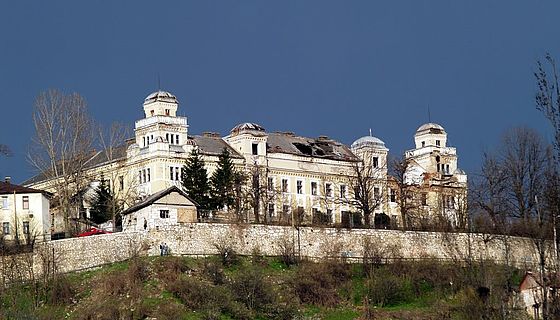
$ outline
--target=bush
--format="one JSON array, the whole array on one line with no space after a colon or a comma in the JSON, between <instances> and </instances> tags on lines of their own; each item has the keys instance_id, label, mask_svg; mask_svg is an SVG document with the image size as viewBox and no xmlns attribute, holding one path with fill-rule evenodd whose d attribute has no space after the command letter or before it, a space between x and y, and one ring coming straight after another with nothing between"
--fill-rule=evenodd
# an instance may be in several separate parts
<instances>
[{"instance_id":1,"label":"bush","mask_svg":"<svg viewBox=\"0 0 560 320\"><path fill-rule=\"evenodd\" d=\"M241 271L232 279L231 284L232 291L235 295L237 300L241 302L250 310L262 310L266 304L270 304L274 301L272 293L274 288L267 282L265 280L261 270L256 267L251 266Z\"/></svg>"},{"instance_id":2,"label":"bush","mask_svg":"<svg viewBox=\"0 0 560 320\"><path fill-rule=\"evenodd\" d=\"M396 276L389 272L382 269L378 269L367 278L366 283L366 290L369 304L381 306L385 306L396 305L400 303L406 302L411 300L414 294L412 284L410 279Z\"/></svg>"},{"instance_id":3,"label":"bush","mask_svg":"<svg viewBox=\"0 0 560 320\"><path fill-rule=\"evenodd\" d=\"M214 245L217 250L222 262L223 266L230 266L235 264L239 261L238 256L231 243L226 237L225 237L218 240Z\"/></svg>"},{"instance_id":4,"label":"bush","mask_svg":"<svg viewBox=\"0 0 560 320\"><path fill-rule=\"evenodd\" d=\"M292 280L292 286L299 299L302 303L326 306L334 306L338 304L340 299L337 289L343 285L349 279L348 274L348 266L341 264L334 264L330 263L326 264L307 263L301 265Z\"/></svg>"},{"instance_id":5,"label":"bush","mask_svg":"<svg viewBox=\"0 0 560 320\"><path fill-rule=\"evenodd\" d=\"M283 263L287 266L289 266L294 265L298 263L298 257L296 256L295 247L293 242L289 237L285 236L278 243L279 253L279 257L282 263Z\"/></svg>"},{"instance_id":6,"label":"bush","mask_svg":"<svg viewBox=\"0 0 560 320\"><path fill-rule=\"evenodd\" d=\"M49 304L54 305L62 305L70 303L74 297L75 291L72 284L66 276L60 275L48 283L48 293L47 300Z\"/></svg>"}]
</instances>

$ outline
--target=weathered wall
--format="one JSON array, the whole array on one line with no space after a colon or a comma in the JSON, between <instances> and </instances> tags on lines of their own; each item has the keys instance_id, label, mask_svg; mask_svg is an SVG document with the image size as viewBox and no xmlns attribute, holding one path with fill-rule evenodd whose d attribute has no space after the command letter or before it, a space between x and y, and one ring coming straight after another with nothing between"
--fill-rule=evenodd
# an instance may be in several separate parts
<instances>
[{"instance_id":1,"label":"weathered wall","mask_svg":"<svg viewBox=\"0 0 560 320\"><path fill-rule=\"evenodd\" d=\"M399 231L395 230L317 228L307 227L300 228L298 245L298 231L290 227L279 226L194 223L143 232L126 232L52 241L37 245L33 256L34 272L41 273L44 259L55 261L58 271L63 272L86 269L108 263L125 260L135 255L159 255L159 245L165 241L174 255L207 255L217 253L216 243L229 242L240 254L250 254L257 247L263 255L279 255L281 242L293 241L296 251L300 248L301 256L319 259L328 255L345 256L358 259L363 255L363 243L365 238L382 248L397 248L398 257L419 259L433 258L457 261L468 259L470 246L471 257L478 259L490 259L503 263L507 258L510 263L522 267L533 267L538 260L531 239L509 237L507 242L499 238L473 234ZM392 258L389 252L387 258Z\"/></svg>"},{"instance_id":2,"label":"weathered wall","mask_svg":"<svg viewBox=\"0 0 560 320\"><path fill-rule=\"evenodd\" d=\"M498 238L490 239L482 235L471 235L460 233L406 232L394 230L315 228L300 227L298 247L298 231L293 228L280 226L217 224L194 223L164 229L133 233L121 233L55 241L50 243L61 256L61 265L63 270L82 269L105 263L127 259L130 255L138 253L152 255L159 255L159 245L165 241L173 254L184 255L205 255L217 253L215 243L226 242L231 243L237 252L244 254L250 254L256 246L264 255L276 255L280 253L280 242L293 241L296 248L301 248L301 256L319 258L329 254L344 254L350 257L362 257L364 237L369 239L384 248L388 245L397 248L402 258L433 258L459 260L466 260L469 256L469 240L471 244L471 256L475 258L490 259L500 261L510 260L510 262L520 266L537 261L533 244L529 239L508 237L509 253L507 257L505 242Z\"/></svg>"}]
</instances>

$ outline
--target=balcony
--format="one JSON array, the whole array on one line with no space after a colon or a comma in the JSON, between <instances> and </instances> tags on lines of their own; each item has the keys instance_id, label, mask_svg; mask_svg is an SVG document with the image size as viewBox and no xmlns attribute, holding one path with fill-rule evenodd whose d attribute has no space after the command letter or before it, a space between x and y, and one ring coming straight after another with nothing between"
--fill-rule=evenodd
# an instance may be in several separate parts
<instances>
[{"instance_id":1,"label":"balcony","mask_svg":"<svg viewBox=\"0 0 560 320\"><path fill-rule=\"evenodd\" d=\"M146 127L157 123L161 123L171 125L187 126L187 118L185 117L158 116L153 116L148 118L142 119L135 122L135 129L138 129Z\"/></svg>"}]
</instances>

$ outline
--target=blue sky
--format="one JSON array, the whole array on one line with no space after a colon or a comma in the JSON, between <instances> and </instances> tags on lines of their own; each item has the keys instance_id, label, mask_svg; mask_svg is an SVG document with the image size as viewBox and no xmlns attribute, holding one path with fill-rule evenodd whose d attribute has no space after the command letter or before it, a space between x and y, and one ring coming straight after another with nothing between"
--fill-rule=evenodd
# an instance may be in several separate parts
<instances>
[{"instance_id":1,"label":"blue sky","mask_svg":"<svg viewBox=\"0 0 560 320\"><path fill-rule=\"evenodd\" d=\"M162 88L176 94L181 102L180 113L189 117L190 132L216 131L225 135L236 123L248 121L259 123L269 131L291 131L310 137L326 135L347 144L368 133L369 128L396 154L412 147L414 130L429 119L426 107L430 107L432 120L443 125L449 133L449 144L458 147L460 166L472 174L479 168L482 149L494 147L505 128L524 124L537 129L550 139L548 124L534 106L535 83L532 75L536 60L548 52L560 59L559 1L236 1L14 1L2 4L0 24L0 92L1 110L0 143L8 144L15 152L12 158L0 158L0 176L11 175L17 183L34 174L24 158L34 130L31 121L33 102L39 92L51 88L78 92L86 98L92 114L97 121L108 124L116 120L132 126L142 115L142 99L156 89L158 73Z\"/></svg>"}]
</instances>

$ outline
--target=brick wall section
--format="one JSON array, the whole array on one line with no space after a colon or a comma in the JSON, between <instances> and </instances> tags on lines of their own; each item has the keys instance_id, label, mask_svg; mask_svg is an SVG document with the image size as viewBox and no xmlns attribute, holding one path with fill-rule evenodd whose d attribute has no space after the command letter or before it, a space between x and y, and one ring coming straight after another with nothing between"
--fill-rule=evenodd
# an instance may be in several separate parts
<instances>
[{"instance_id":1,"label":"brick wall section","mask_svg":"<svg viewBox=\"0 0 560 320\"><path fill-rule=\"evenodd\" d=\"M251 254L256 246L263 255L276 255L280 254L279 243L286 240L294 242L297 250L298 246L297 236L298 231L290 227L278 226L193 223L145 232L126 232L52 241L37 245L33 258L35 272L40 273L42 269L42 255L49 254L55 258L59 272L66 272L86 269L109 263L125 260L136 254L143 255L160 255L159 245L165 241L174 255L206 255L217 254L217 249L213 244L224 241L230 243L239 254ZM344 255L358 260L363 254L363 242L365 237L381 247L391 246L397 248L401 258L433 258L458 261L468 259L469 235L463 233L405 232L394 230L356 229L352 230L328 228L301 227L299 233L301 256L320 259L328 255ZM509 255L506 256L506 247L503 241L495 237L489 241L483 241L488 237L474 234L470 237L472 256L477 259L489 259L502 262L507 258L511 263L520 267L533 267L538 260L531 239L509 237Z\"/></svg>"}]
</instances>

